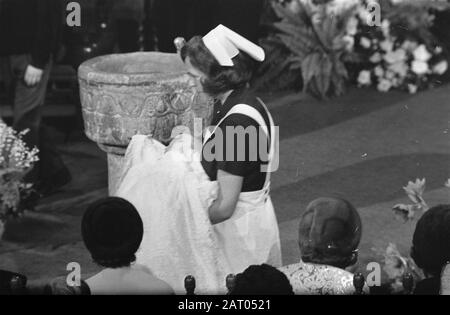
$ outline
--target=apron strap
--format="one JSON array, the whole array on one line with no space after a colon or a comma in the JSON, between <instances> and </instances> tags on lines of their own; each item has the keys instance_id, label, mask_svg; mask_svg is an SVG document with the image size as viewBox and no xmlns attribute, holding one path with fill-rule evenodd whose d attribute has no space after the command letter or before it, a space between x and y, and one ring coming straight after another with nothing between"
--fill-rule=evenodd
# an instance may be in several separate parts
<instances>
[{"instance_id":1,"label":"apron strap","mask_svg":"<svg viewBox=\"0 0 450 315\"><path fill-rule=\"evenodd\" d=\"M264 102L258 97L257 98L257 99L265 110L267 115L269 119L271 133L269 134L271 135L270 140L270 148L267 168L266 177L265 183L263 187L267 194L269 193L270 185L270 180L272 169L273 162L274 158L278 158L278 155L276 151L277 150L276 141L278 139L277 130L274 123L273 118L270 112Z\"/></svg>"},{"instance_id":2,"label":"apron strap","mask_svg":"<svg viewBox=\"0 0 450 315\"><path fill-rule=\"evenodd\" d=\"M204 138L203 144L205 144L208 139L214 134L217 129L223 122L228 117L233 114L241 114L249 117L256 121L258 125L262 128L265 133L269 136L268 129L264 120L262 116L257 110L250 106L245 104L238 104L234 106L227 113L217 124L212 130L212 132L207 132L207 133Z\"/></svg>"},{"instance_id":3,"label":"apron strap","mask_svg":"<svg viewBox=\"0 0 450 315\"><path fill-rule=\"evenodd\" d=\"M271 115L266 106L259 97L257 98L265 110L269 118L270 125L271 131L269 135L267 124L264 119L260 113L254 108L248 105L244 104L238 104L232 107L228 113L221 119L211 132L207 132L205 136L203 144L211 137L226 118L233 114L243 114L256 121L258 125L262 128L265 133L270 140L270 146L268 158L268 162L265 182L263 188L268 194L268 189L270 185L270 175L272 162L275 152L275 139L278 139L275 135L276 129L275 131L273 120Z\"/></svg>"}]
</instances>

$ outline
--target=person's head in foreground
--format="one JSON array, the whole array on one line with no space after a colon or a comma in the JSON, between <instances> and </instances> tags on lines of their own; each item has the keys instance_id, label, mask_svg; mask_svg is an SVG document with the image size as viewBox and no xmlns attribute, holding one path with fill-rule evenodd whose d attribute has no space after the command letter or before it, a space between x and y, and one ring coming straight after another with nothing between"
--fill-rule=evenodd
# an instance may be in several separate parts
<instances>
[{"instance_id":1,"label":"person's head in foreground","mask_svg":"<svg viewBox=\"0 0 450 315\"><path fill-rule=\"evenodd\" d=\"M214 97L218 97L229 91L238 89L246 86L252 78L252 74L255 66L255 61L260 61L264 60L264 51L259 47L252 43L233 31L222 25L220 25L203 37L197 36L190 39L181 49L180 53L182 59L188 68L188 72L195 78L204 92Z\"/></svg>"},{"instance_id":2,"label":"person's head in foreground","mask_svg":"<svg viewBox=\"0 0 450 315\"><path fill-rule=\"evenodd\" d=\"M133 205L124 199L116 197L108 197L97 201L90 205L84 215L82 221L82 234L84 242L91 255L93 260L99 265L106 268L118 268L130 266L136 259L135 255L140 245L143 235L143 224L139 214Z\"/></svg>"},{"instance_id":3,"label":"person's head in foreground","mask_svg":"<svg viewBox=\"0 0 450 315\"><path fill-rule=\"evenodd\" d=\"M106 269L86 280L92 294L169 294L173 292L166 283L154 277L148 269L143 266L133 265L136 259L135 255L141 243L143 236L143 223L139 214L133 205L125 199L114 197L108 197L99 200L90 205L84 214L82 221L82 236L86 247L91 254L93 261Z\"/></svg>"},{"instance_id":4,"label":"person's head in foreground","mask_svg":"<svg viewBox=\"0 0 450 315\"><path fill-rule=\"evenodd\" d=\"M357 252L358 246L360 242L362 231L362 225L360 216L354 206L346 200L338 198L326 198L322 197L314 200L309 204L300 219L299 230L299 244L302 261L306 263L310 263L328 265L344 269L356 263L358 257Z\"/></svg>"},{"instance_id":5,"label":"person's head in foreground","mask_svg":"<svg viewBox=\"0 0 450 315\"><path fill-rule=\"evenodd\" d=\"M293 289L286 275L277 269L267 264L263 264L261 265L253 265L249 267L243 272L236 275L234 285L229 295L293 295Z\"/></svg>"},{"instance_id":6,"label":"person's head in foreground","mask_svg":"<svg viewBox=\"0 0 450 315\"><path fill-rule=\"evenodd\" d=\"M414 233L412 242L411 255L418 267L422 269L428 278L422 282L417 284L415 292L419 294L439 294L440 275L443 268L450 259L450 205L439 205L433 207L423 214L417 223Z\"/></svg>"}]
</instances>

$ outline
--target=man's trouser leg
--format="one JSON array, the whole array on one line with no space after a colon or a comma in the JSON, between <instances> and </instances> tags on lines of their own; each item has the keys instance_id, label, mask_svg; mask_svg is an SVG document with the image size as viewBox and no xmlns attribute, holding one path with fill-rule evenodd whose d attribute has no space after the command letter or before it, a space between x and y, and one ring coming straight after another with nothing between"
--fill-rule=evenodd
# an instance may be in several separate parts
<instances>
[{"instance_id":1,"label":"man's trouser leg","mask_svg":"<svg viewBox=\"0 0 450 315\"><path fill-rule=\"evenodd\" d=\"M34 169L27 177L27 181L35 182L40 179L50 178L56 172L65 166L64 165L56 149L51 142L42 137L44 130L42 124L42 106L44 102L51 66L50 62L45 68L40 82L34 86L27 86L24 80L25 71L31 60L30 55L14 55L9 57L11 68L15 83L14 108L14 120L13 127L18 131L29 129L28 134L24 136L24 140L30 148L37 146L40 151L39 156L40 160Z\"/></svg>"}]
</instances>

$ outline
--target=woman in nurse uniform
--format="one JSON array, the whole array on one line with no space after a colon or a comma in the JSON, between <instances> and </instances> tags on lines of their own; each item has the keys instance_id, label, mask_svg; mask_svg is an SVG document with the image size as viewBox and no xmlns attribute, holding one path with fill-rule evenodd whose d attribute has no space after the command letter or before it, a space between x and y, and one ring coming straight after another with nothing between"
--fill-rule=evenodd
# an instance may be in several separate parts
<instances>
[{"instance_id":1,"label":"woman in nurse uniform","mask_svg":"<svg viewBox=\"0 0 450 315\"><path fill-rule=\"evenodd\" d=\"M202 165L210 180L219 182L219 197L209 209L209 216L219 238L220 245L223 249L234 273L241 272L251 264L268 263L277 266L281 265L280 245L278 227L270 195L270 172L276 162L277 135L272 118L264 103L252 94L248 86L255 62L264 60L264 50L222 25L221 24L204 37L193 37L181 50L181 55L191 74L198 82L202 90L216 99L212 123L213 129L204 136L203 144Z\"/></svg>"},{"instance_id":2,"label":"woman in nurse uniform","mask_svg":"<svg viewBox=\"0 0 450 315\"><path fill-rule=\"evenodd\" d=\"M180 48L180 54L187 67L188 72L198 84L200 89L215 98L213 123L203 137L203 143L192 145L196 138L189 135L179 135L166 147L150 137L142 135L133 136L125 156L125 168L117 195L130 201L140 213L144 226L144 237L137 255L137 263L145 265L158 277L170 284L176 293L184 293L183 282L185 276L192 275L197 279L197 293L221 293L225 291L225 277L230 273L240 273L250 265L266 263L276 267L281 266L281 256L278 226L270 196L270 172L277 168L277 133L271 116L264 103L253 95L248 86L255 63L264 59L264 52L261 48L224 26L220 25L203 37L194 37Z\"/></svg>"}]
</instances>

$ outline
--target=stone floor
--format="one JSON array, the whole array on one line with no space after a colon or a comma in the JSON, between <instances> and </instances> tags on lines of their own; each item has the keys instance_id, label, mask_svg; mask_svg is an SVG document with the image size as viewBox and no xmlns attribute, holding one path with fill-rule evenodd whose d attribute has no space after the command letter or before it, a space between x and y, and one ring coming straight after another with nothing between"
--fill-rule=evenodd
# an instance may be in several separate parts
<instances>
[{"instance_id":1,"label":"stone floor","mask_svg":"<svg viewBox=\"0 0 450 315\"><path fill-rule=\"evenodd\" d=\"M380 94L375 91L353 89L345 96L323 102L319 102L301 94L287 93L265 96L276 122L280 127L280 166L272 181L272 196L280 226L284 264L298 261L297 234L298 218L308 202L319 196L336 195L345 197L357 206L363 221L363 237L360 249L360 261L356 268L364 272L367 262L382 260L375 250L386 248L389 242L396 243L403 254L408 254L415 222L403 223L395 221L390 209L395 203L408 203L401 186L418 177L427 179L426 201L431 205L450 202L450 191L442 185L450 175L449 161L450 153L449 129L450 113L449 106L450 84L437 89L413 95L395 92ZM60 192L41 201L37 212L27 214L24 218L9 223L4 238L0 243L0 268L25 273L31 281L40 282L67 273L66 266L70 261L80 262L84 276L99 270L91 261L83 246L79 230L80 222L83 211L90 202L107 194L107 171L105 155L92 143L76 131L65 137L60 134L59 147L75 179Z\"/></svg>"}]
</instances>

